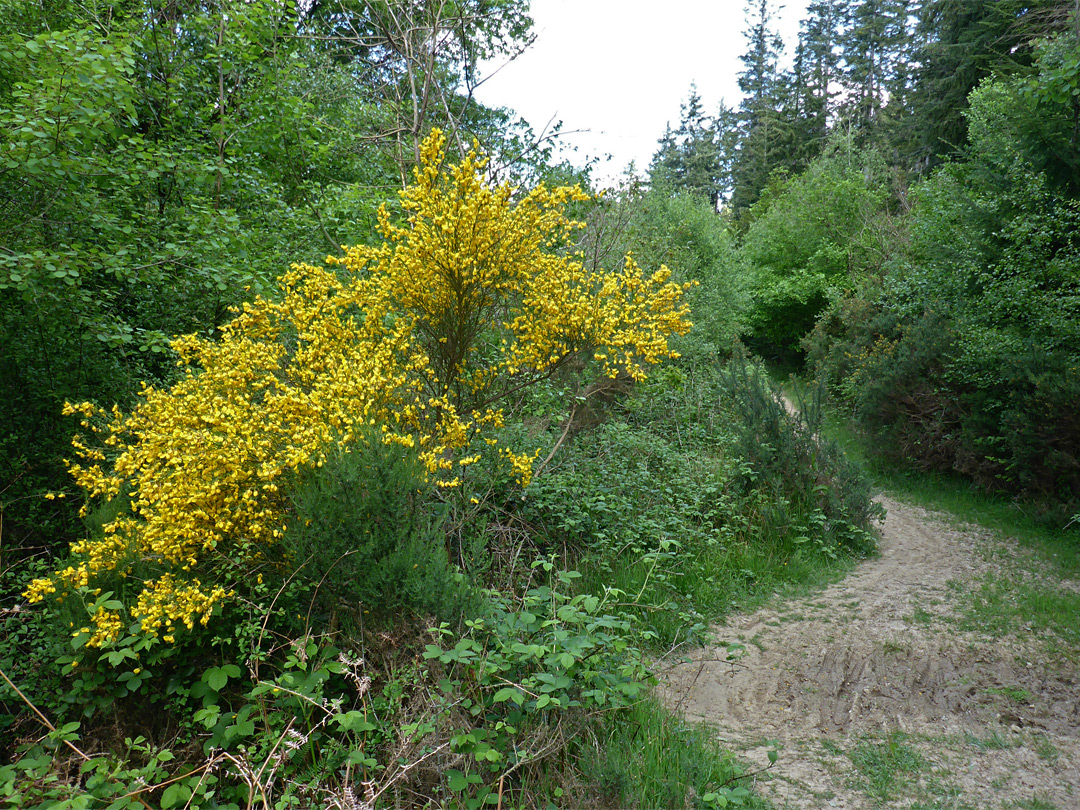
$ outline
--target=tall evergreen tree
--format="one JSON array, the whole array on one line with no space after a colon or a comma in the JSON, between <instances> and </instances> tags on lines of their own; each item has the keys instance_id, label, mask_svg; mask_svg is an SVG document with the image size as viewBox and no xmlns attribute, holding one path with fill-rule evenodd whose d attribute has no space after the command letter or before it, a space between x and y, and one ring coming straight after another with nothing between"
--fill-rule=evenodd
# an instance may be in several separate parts
<instances>
[{"instance_id":1,"label":"tall evergreen tree","mask_svg":"<svg viewBox=\"0 0 1080 810\"><path fill-rule=\"evenodd\" d=\"M778 70L778 60L783 48L783 41L772 26L775 13L770 0L756 0L755 4L747 7L746 12L752 23L744 34L749 49L740 57L745 69L739 74L739 85L745 96L740 106L741 120L741 141L733 167L733 188L731 204L737 216L757 200L771 173L780 165L779 146L788 128L780 112L782 104L781 82Z\"/></svg>"},{"instance_id":2,"label":"tall evergreen tree","mask_svg":"<svg viewBox=\"0 0 1080 810\"><path fill-rule=\"evenodd\" d=\"M802 117L801 136L814 152L826 136L836 109L835 99L840 91L841 71L840 45L844 15L841 0L815 0L807 5L806 16L801 24L795 63L798 91L802 97L801 110Z\"/></svg>"},{"instance_id":3,"label":"tall evergreen tree","mask_svg":"<svg viewBox=\"0 0 1080 810\"><path fill-rule=\"evenodd\" d=\"M911 0L856 0L848 5L846 27L841 39L845 90L844 114L850 124L862 133L865 140L871 140L878 125L882 110L895 97L906 96L907 66L910 40L909 25Z\"/></svg>"},{"instance_id":4,"label":"tall evergreen tree","mask_svg":"<svg viewBox=\"0 0 1080 810\"><path fill-rule=\"evenodd\" d=\"M1031 65L1036 41L1068 28L1075 17L1075 0L926 0L919 11L918 30L921 45L915 59L915 88L913 102L917 129L914 135L923 167L935 164L941 156L955 154L966 142L967 125L964 117L969 95L983 79L993 74L1008 74Z\"/></svg>"},{"instance_id":5,"label":"tall evergreen tree","mask_svg":"<svg viewBox=\"0 0 1080 810\"><path fill-rule=\"evenodd\" d=\"M682 104L679 126L673 133L668 125L650 169L650 180L655 184L666 184L674 189L706 197L716 209L729 184L726 178L727 172L721 154L721 141L715 120L706 114L695 84L691 84L688 100Z\"/></svg>"}]
</instances>

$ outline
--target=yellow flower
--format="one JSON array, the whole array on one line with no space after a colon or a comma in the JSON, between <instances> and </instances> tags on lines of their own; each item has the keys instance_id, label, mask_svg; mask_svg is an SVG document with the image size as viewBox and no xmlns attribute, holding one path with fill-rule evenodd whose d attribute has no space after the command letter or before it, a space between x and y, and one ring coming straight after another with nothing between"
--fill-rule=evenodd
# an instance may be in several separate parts
<instances>
[{"instance_id":1,"label":"yellow flower","mask_svg":"<svg viewBox=\"0 0 1080 810\"><path fill-rule=\"evenodd\" d=\"M682 286L671 283L667 268L645 273L630 256L612 273L588 268L564 247L581 224L566 217L566 206L589 198L579 187L518 189L485 181L486 161L474 150L460 164L445 168L445 137L436 130L424 141L413 184L400 195L405 222L395 223L384 206L377 221L383 244L345 247L343 257L326 259L336 270L297 263L279 278L276 294L244 303L216 340L188 334L172 342L183 374L169 389L144 385L139 403L129 412L67 402L64 413L80 416L90 436L76 435L70 471L88 501L128 495L131 506L105 525L100 536L73 544L74 564L31 583L25 594L32 603L133 573L137 560L151 560L161 575L145 581L124 607L144 633L174 643L178 629L207 625L216 607L237 594L280 542L289 518L287 483L298 469L322 467L333 444L348 448L377 424L384 444L416 450L434 486L453 488L482 455L467 449L480 437L484 453L497 452L523 486L528 485L537 456L503 447L488 433L504 424L504 413L494 404L502 394L548 377L579 352L594 356L606 374L644 378L646 367L672 355L666 339L690 329ZM120 611L100 609L91 618L89 646L111 645L124 630Z\"/></svg>"}]
</instances>

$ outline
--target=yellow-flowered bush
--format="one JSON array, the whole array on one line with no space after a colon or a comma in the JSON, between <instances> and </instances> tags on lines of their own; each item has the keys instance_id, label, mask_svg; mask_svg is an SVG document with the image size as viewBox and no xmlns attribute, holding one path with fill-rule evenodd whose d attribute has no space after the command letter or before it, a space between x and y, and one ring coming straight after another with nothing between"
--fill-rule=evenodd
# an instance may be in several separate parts
<instances>
[{"instance_id":1,"label":"yellow-flowered bush","mask_svg":"<svg viewBox=\"0 0 1080 810\"><path fill-rule=\"evenodd\" d=\"M484 179L485 162L473 152L458 165L443 168L445 140L437 130L424 142L414 184L400 195L407 221L394 224L384 208L379 214L383 245L351 247L326 262L339 270L297 264L279 280L278 296L246 303L216 341L189 334L174 341L184 376L167 390L145 386L140 403L129 413L103 411L87 403L67 406L67 413L78 413L97 440L77 439L72 475L91 499L131 502L98 536L73 544L73 564L31 584L29 600L60 599L73 591L150 570L125 599L137 631L172 642L179 629L207 623L215 608L238 590L279 544L289 519L285 489L293 472L323 463L332 444L347 446L375 427L385 442L416 448L433 484L455 486L462 468L478 460L473 441L504 422L498 404L507 394L544 377L582 350L591 352L607 373L644 377L644 367L671 355L666 337L689 330L682 286L671 283L665 267L647 275L630 259L615 273L587 271L580 256L561 254L577 224L564 214L567 204L588 199L580 188L537 188L520 196L511 186L490 187ZM122 611L98 609L83 629L91 646L106 646L124 631ZM525 485L535 456L496 447Z\"/></svg>"}]
</instances>

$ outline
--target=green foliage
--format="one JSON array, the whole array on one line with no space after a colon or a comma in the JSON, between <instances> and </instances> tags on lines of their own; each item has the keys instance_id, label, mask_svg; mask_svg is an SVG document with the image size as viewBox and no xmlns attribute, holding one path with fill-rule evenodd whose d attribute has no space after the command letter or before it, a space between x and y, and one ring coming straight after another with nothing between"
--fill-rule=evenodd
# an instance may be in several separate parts
<instances>
[{"instance_id":1,"label":"green foliage","mask_svg":"<svg viewBox=\"0 0 1080 810\"><path fill-rule=\"evenodd\" d=\"M852 288L858 278L878 272L890 248L885 216L887 197L887 172L880 158L874 153L853 154L850 144L836 142L801 174L768 190L750 211L751 222L743 241L740 258L750 266L752 275L750 323L754 345L786 354L798 351L800 340L810 331L829 300Z\"/></svg>"},{"instance_id":2,"label":"green foliage","mask_svg":"<svg viewBox=\"0 0 1080 810\"><path fill-rule=\"evenodd\" d=\"M31 537L52 543L75 527L70 514L39 521L32 494L67 487L60 458L66 455L72 427L58 418L65 399L129 403L141 381L166 379L173 371L167 340L179 332L209 332L222 322L229 308L289 261L341 243L327 240L325 229L352 213L342 202L321 219L311 191L325 183L363 180L366 174L343 163L339 142L328 142L309 95L315 88L332 98L347 84L311 54L283 53L273 47L286 23L275 3L258 2L237 10L228 26L213 7L144 13L140 3L126 4L98 18L96 8L60 3L38 6L23 27L0 30L0 232L6 235L0 257L0 327L6 337L0 349L0 480L5 538L12 546L32 544ZM343 111L337 100L318 111L327 120Z\"/></svg>"},{"instance_id":3,"label":"green foliage","mask_svg":"<svg viewBox=\"0 0 1080 810\"><path fill-rule=\"evenodd\" d=\"M282 542L288 568L313 592L313 604L321 617L335 614L356 619L368 614L382 621L402 617L407 610L422 616L431 615L457 623L469 598L467 585L449 565L438 508L429 492L424 469L415 452L384 443L378 431L371 430L350 447L333 451L323 465L303 473L289 492L292 505L289 523Z\"/></svg>"},{"instance_id":4,"label":"green foliage","mask_svg":"<svg viewBox=\"0 0 1080 810\"><path fill-rule=\"evenodd\" d=\"M1060 42L1047 45L1038 60L1038 75L1030 79L986 82L972 96L968 118L971 143L964 160L947 165L916 191L911 226L911 249L880 284L866 284L861 295L835 307L810 344L821 369L866 427L881 437L884 450L926 468L960 471L984 486L1072 504L1080 497L1080 427L1073 407L1080 390L1080 331L1075 313L1080 255L1080 210L1073 191L1075 172L1068 165L1072 97L1055 94L1069 50Z\"/></svg>"},{"instance_id":5,"label":"green foliage","mask_svg":"<svg viewBox=\"0 0 1080 810\"><path fill-rule=\"evenodd\" d=\"M694 796L703 808L741 807L752 808L762 806L746 785L751 777L731 755L721 750L714 731L705 726L695 727L672 715L650 698L635 703L627 713L615 716L599 729L603 736L587 755L595 760L586 767L590 783L604 806L632 808L684 808ZM770 762L776 762L776 751L769 754Z\"/></svg>"},{"instance_id":6,"label":"green foliage","mask_svg":"<svg viewBox=\"0 0 1080 810\"><path fill-rule=\"evenodd\" d=\"M872 502L869 483L860 469L845 457L837 444L820 435L823 421L823 393L819 388L800 402L798 411L793 413L759 366L752 366L736 356L720 376L736 430L732 450L741 463L733 482L738 492L753 493L764 502L756 531L796 546L808 544L830 558L845 553L863 556L875 547L869 528L884 515L880 506Z\"/></svg>"},{"instance_id":7,"label":"green foliage","mask_svg":"<svg viewBox=\"0 0 1080 810\"><path fill-rule=\"evenodd\" d=\"M192 751L153 745L143 737L125 738L123 750L91 757L80 750L80 722L69 722L48 734L41 743L22 746L12 764L0 768L0 798L20 808L88 807L104 801L117 808L154 806L163 807L251 808L255 803L285 807L309 804L329 792L342 798L354 789L353 779L376 780L381 769L374 755L389 738L396 742L416 732L397 729L386 695L371 695L371 678L362 675L363 661L308 637L295 642L275 668L263 663L263 678L257 664L250 675L234 664L207 667L184 691L193 704L180 719L183 730L202 729L204 757L193 757Z\"/></svg>"},{"instance_id":8,"label":"green foliage","mask_svg":"<svg viewBox=\"0 0 1080 810\"><path fill-rule=\"evenodd\" d=\"M586 593L612 587L635 596L637 622L667 648L700 632L703 620L727 611L732 605L787 583L809 580L874 548L869 531L879 510L871 504L867 481L833 444L818 439L820 419L811 401L801 417L789 414L763 371L738 359L730 365L683 363L662 380L644 383L624 405L625 413L576 438L531 485L514 514L552 547L579 557Z\"/></svg>"},{"instance_id":9,"label":"green foliage","mask_svg":"<svg viewBox=\"0 0 1080 810\"><path fill-rule=\"evenodd\" d=\"M407 21L371 3L327 2L159 3L142 0L106 5L59 2L4 4L0 30L0 332L0 509L7 548L61 545L79 530L73 511L56 502L43 509L37 496L68 487L63 465L74 427L58 418L65 399L129 406L142 382L166 382L175 371L167 340L179 333L212 334L236 305L297 259L315 262L345 243L362 243L374 234L376 207L408 177L417 145L436 115L449 132L483 117L456 91L460 70L526 36L530 20L521 1L454 5L436 25L423 3L409 8ZM439 47L422 61L394 50L396 22L427 31ZM385 102L421 72L426 88L444 97L419 111L407 92L397 104Z\"/></svg>"},{"instance_id":10,"label":"green foliage","mask_svg":"<svg viewBox=\"0 0 1080 810\"><path fill-rule=\"evenodd\" d=\"M450 789L457 794L473 782L467 777L476 772L482 785L507 768L524 764L531 756L514 741L522 727L554 714L579 709L589 712L626 706L640 695L653 680L632 640L631 623L607 606L622 595L612 589L601 596L568 592L579 572L557 569L551 561L539 560L531 567L548 581L529 589L518 602L495 594L487 614L467 621L465 633L459 637L443 625L444 645L428 645L424 658L444 665L440 689L460 706L462 720L468 724L451 739L451 750L468 756L464 770L459 770L458 788L450 774Z\"/></svg>"},{"instance_id":11,"label":"green foliage","mask_svg":"<svg viewBox=\"0 0 1080 810\"><path fill-rule=\"evenodd\" d=\"M589 217L583 247L592 264L606 267L629 252L641 266L668 266L676 280L697 282L687 295L692 308L694 325L690 335L672 339L672 344L681 354L709 357L726 354L741 331L744 312L747 304L745 270L727 226L704 196L686 192L661 181L646 190L635 184L628 185L610 197L601 199Z\"/></svg>"},{"instance_id":12,"label":"green foliage","mask_svg":"<svg viewBox=\"0 0 1080 810\"><path fill-rule=\"evenodd\" d=\"M706 200L712 212L716 212L722 199L731 192L731 164L733 148L731 125L733 113L721 104L719 115L714 118L705 114L696 87L692 83L687 101L681 105L681 120L676 132L667 131L649 169L650 184L654 187L661 187L674 190L678 193Z\"/></svg>"},{"instance_id":13,"label":"green foliage","mask_svg":"<svg viewBox=\"0 0 1080 810\"><path fill-rule=\"evenodd\" d=\"M870 739L862 740L848 755L858 772L860 780L870 796L882 802L888 801L899 791L908 791L913 778L930 767L919 751L907 744L908 736L901 732L894 732L878 743Z\"/></svg>"}]
</instances>

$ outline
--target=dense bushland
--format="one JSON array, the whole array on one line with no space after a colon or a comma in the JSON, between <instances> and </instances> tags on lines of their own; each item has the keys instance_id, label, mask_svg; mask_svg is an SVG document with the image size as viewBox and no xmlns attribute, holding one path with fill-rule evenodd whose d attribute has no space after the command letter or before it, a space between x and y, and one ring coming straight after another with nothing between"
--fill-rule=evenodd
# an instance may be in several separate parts
<instances>
[{"instance_id":1,"label":"dense bushland","mask_svg":"<svg viewBox=\"0 0 1080 810\"><path fill-rule=\"evenodd\" d=\"M254 801L346 801L346 792L379 794L376 804L432 800L444 805L481 806L486 795L529 806L560 795L569 806L683 806L688 790L719 800L744 796L737 764L708 748L692 729L641 702L650 681L650 661L698 639L709 618L767 597L783 585L820 577L834 564L872 549L868 492L849 465L814 439L814 428L788 413L761 369L736 360L731 366L679 363L602 411L603 423L569 436L548 465L523 492L496 462L474 465L458 490L437 492L419 483L417 466L386 452L332 457L297 489L298 517L317 507L319 521L302 529L310 540L289 563L297 570L253 587L245 601L214 616L199 639L168 656L120 644L73 671L56 667L29 678L31 660L70 662L75 656L63 606L10 618L3 668L59 727L46 744L18 755L19 768L0 771L0 786L23 807L61 797L94 796L113 801L147 783L128 803L246 807ZM504 428L509 437L524 432L544 449L559 441L568 408L552 413L550 391L521 403L535 422ZM38 736L37 722L6 693L8 732L14 742ZM660 739L698 759L673 768L640 762L637 755L662 743ZM339 485L359 473L388 497L365 507L357 490ZM379 538L401 538L382 553L363 543L379 520ZM61 763L86 775L50 784ZM351 565L352 553L368 555L366 565ZM83 765L64 739L91 758Z\"/></svg>"},{"instance_id":2,"label":"dense bushland","mask_svg":"<svg viewBox=\"0 0 1080 810\"><path fill-rule=\"evenodd\" d=\"M578 188L527 191L487 184L477 155L448 166L437 131L424 142L414 184L401 194L402 219L380 212L381 244L350 248L332 271L298 264L281 278L279 293L247 302L215 340L189 335L173 343L188 368L172 385L146 386L132 411L73 404L89 434L77 438L72 471L90 501L85 533L53 567L40 558L4 570L3 717L14 764L0 768L1 795L22 807L105 799L115 807L400 804L537 806L553 795L569 802L682 806L691 790L713 807L748 799L738 765L642 702L652 681L650 660L696 640L710 617L872 549L872 510L865 484L845 461L819 440L814 420L790 415L761 369L738 358L725 367L715 345L733 339L734 319L717 317L712 330L684 336L687 358L648 376L689 325L681 298L695 280L713 297L723 294L725 240L681 252L682 284L664 267L646 275L630 257L613 273L562 247L577 228L564 208L586 201ZM694 784L636 766L618 743L608 755L590 750L589 739L661 734L695 742ZM594 773L572 766L600 757Z\"/></svg>"},{"instance_id":3,"label":"dense bushland","mask_svg":"<svg viewBox=\"0 0 1080 810\"><path fill-rule=\"evenodd\" d=\"M751 307L748 316L752 346L764 354L789 359L800 351L800 343L831 300L852 289L859 279L879 274L894 247L895 232L889 214L889 169L874 150L855 150L850 141L837 137L804 173L790 178L777 177L747 214L740 252L751 273Z\"/></svg>"},{"instance_id":4,"label":"dense bushland","mask_svg":"<svg viewBox=\"0 0 1080 810\"><path fill-rule=\"evenodd\" d=\"M1075 157L1074 99L1076 43L1067 38L1043 45L1032 77L987 81L971 95L967 116L971 142L961 158L949 163L913 191L913 209L905 224L911 244L891 259L886 276L864 275L859 291L836 301L807 344L812 359L861 424L878 435L883 452L918 466L960 472L986 487L1074 505L1080 500L1080 434L1074 404L1080 391L1080 340L1076 304L1080 272L1077 196L1080 186Z\"/></svg>"},{"instance_id":5,"label":"dense bushland","mask_svg":"<svg viewBox=\"0 0 1080 810\"><path fill-rule=\"evenodd\" d=\"M729 264L749 280L744 339L756 352L789 368L812 367L891 461L961 474L988 489L1037 500L1059 517L1073 515L1080 492L1080 452L1074 408L1080 340L1076 304L1080 121L1080 35L1076 3L1051 0L1033 3L865 0L808 4L790 66L782 70L774 6L764 0L749 9L738 108L721 103L712 115L692 86L678 126L665 131L650 169L651 182L712 200L734 235Z\"/></svg>"},{"instance_id":6,"label":"dense bushland","mask_svg":"<svg viewBox=\"0 0 1080 810\"><path fill-rule=\"evenodd\" d=\"M966 11L934 0L910 7L887 0L865 0L848 4L815 4L808 8L792 73L780 76L769 34L769 5L755 5L741 79L748 95L737 115L722 105L716 117L707 116L693 87L678 130L665 134L651 170L656 189L668 184L685 194L714 190L732 235L724 262L746 280L741 333L748 346L774 363L815 372L891 461L963 475L982 487L1038 501L1059 518L1072 516L1080 499L1080 436L1075 415L1080 347L1076 301L1080 262L1076 240L1080 192L1078 70L1080 47L1075 8L1066 4L979 4ZM933 95L940 91L954 97L962 90L966 103L947 114ZM870 71L860 41L881 61ZM944 132L961 139L943 149ZM964 69L950 78L945 63ZM963 55L949 47L966 41ZM931 141L943 151L924 152Z\"/></svg>"},{"instance_id":7,"label":"dense bushland","mask_svg":"<svg viewBox=\"0 0 1080 810\"><path fill-rule=\"evenodd\" d=\"M0 384L0 530L9 553L21 547L57 551L78 529L78 495L62 465L78 423L60 416L64 400L133 405L141 383L168 383L176 371L168 343L177 333L210 336L230 318L228 308L270 288L274 278L292 261L320 261L325 252L372 239L379 206L406 183L423 137L434 124L449 132L453 153L478 136L493 155L522 155L501 165L506 176L537 175L547 168L524 129L468 100L468 68L486 55L516 47L529 26L523 2L463 2L448 10L416 2L391 12L384 3L297 3L292 0L91 3L2 1L0 5ZM45 500L44 493L63 491L67 499ZM404 90L410 80L426 104Z\"/></svg>"}]
</instances>

